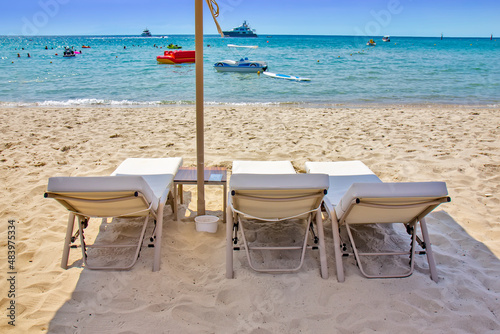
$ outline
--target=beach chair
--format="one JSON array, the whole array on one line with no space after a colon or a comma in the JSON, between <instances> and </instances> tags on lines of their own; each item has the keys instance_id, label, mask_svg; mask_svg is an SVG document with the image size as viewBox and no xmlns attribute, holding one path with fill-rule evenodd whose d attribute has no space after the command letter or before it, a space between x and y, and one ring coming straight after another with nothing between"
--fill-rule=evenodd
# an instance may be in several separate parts
<instances>
[{"instance_id":1,"label":"beach chair","mask_svg":"<svg viewBox=\"0 0 500 334\"><path fill-rule=\"evenodd\" d=\"M290 272L299 270L302 266L306 249L319 249L320 258L321 276L326 279L328 275L321 208L322 200L328 188L328 175L318 175L296 174L290 162L258 162L234 161L233 166L233 173L230 179L230 185L227 215L226 238L226 278L233 278L233 251L241 249L245 250L250 267L257 272ZM305 230L302 245L272 246L274 245L255 246L247 241L244 225L246 219L268 224L276 224L285 220L300 219L305 219ZM256 267L249 253L256 250L284 251L291 250L301 250L299 264L292 267L282 268ZM309 247L309 231L311 231L315 245ZM239 231L241 231L242 247L239 246Z\"/></svg>"},{"instance_id":2,"label":"beach chair","mask_svg":"<svg viewBox=\"0 0 500 334\"><path fill-rule=\"evenodd\" d=\"M103 269L126 270L131 268L136 262L139 256L148 222L150 217L155 218L155 226L151 240L154 249L153 271L158 271L160 267L162 225L164 207L172 190L173 181L174 177L182 163L182 158L128 158L109 176L87 177L50 177L45 197L55 199L69 211L69 216L61 264L62 268L67 269L69 252L79 235L84 265L90 269ZM109 217L120 218L129 218L144 217L144 221L139 239L137 244L116 244L86 245L84 231L88 225L91 218L102 218L104 223ZM129 248L135 247L135 253L131 263L125 266L94 266L88 263L87 248ZM75 220L78 220L78 230L73 234Z\"/></svg>"},{"instance_id":3,"label":"beach chair","mask_svg":"<svg viewBox=\"0 0 500 334\"><path fill-rule=\"evenodd\" d=\"M341 244L339 226L345 226L354 255L361 272L367 278L383 278L406 277L413 274L415 254L426 254L430 272L431 279L437 282L438 277L426 223L425 216L442 203L450 201L445 182L420 182L384 183L365 165L360 161L346 161L344 162L306 162L306 173L325 173L329 175L329 194L323 199L324 206L331 219L338 282L344 282L344 275L342 257L346 255L345 246ZM410 249L401 251L377 252L360 252L356 246L350 226L362 224L381 224L383 223L403 223L411 237ZM361 256L399 256L407 254L410 259L408 271L394 274L375 274L366 272L361 261ZM417 236L417 228L419 224L422 237ZM417 250L417 243L422 250Z\"/></svg>"}]
</instances>

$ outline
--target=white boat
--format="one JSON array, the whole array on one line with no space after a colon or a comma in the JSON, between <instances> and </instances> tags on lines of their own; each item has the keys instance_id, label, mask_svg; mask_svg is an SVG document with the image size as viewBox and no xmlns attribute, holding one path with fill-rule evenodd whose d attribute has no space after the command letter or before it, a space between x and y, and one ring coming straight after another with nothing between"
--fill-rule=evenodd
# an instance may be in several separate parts
<instances>
[{"instance_id":1,"label":"white boat","mask_svg":"<svg viewBox=\"0 0 500 334\"><path fill-rule=\"evenodd\" d=\"M146 29L148 28L144 29L141 35L143 37L151 37L152 35L148 29Z\"/></svg>"},{"instance_id":2,"label":"white boat","mask_svg":"<svg viewBox=\"0 0 500 334\"><path fill-rule=\"evenodd\" d=\"M249 60L248 57L240 55L240 60L236 61L232 60L223 60L218 62L214 64L214 68L219 72L236 72L251 73L264 72L269 67L265 61L259 61ZM258 48L258 46L241 46L232 44L228 44L228 47L236 49L247 50L249 53L253 50Z\"/></svg>"},{"instance_id":3,"label":"white boat","mask_svg":"<svg viewBox=\"0 0 500 334\"><path fill-rule=\"evenodd\" d=\"M229 31L223 31L224 37L257 37L257 35L254 30L249 27L246 21L244 21L242 25L233 29Z\"/></svg>"},{"instance_id":4,"label":"white boat","mask_svg":"<svg viewBox=\"0 0 500 334\"><path fill-rule=\"evenodd\" d=\"M390 42L390 36L384 36L382 39L383 42Z\"/></svg>"}]
</instances>

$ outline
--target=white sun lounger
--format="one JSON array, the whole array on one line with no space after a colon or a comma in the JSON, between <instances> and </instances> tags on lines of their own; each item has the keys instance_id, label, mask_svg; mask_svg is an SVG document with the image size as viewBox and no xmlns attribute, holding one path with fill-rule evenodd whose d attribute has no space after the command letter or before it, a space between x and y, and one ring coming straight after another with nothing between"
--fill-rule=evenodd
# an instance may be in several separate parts
<instances>
[{"instance_id":1,"label":"white sun lounger","mask_svg":"<svg viewBox=\"0 0 500 334\"><path fill-rule=\"evenodd\" d=\"M71 246L79 233L84 265L90 269L104 269L127 270L133 266L139 256L150 215L155 219L156 223L151 241L154 248L153 272L160 270L161 240L164 207L172 189L173 179L182 163L182 158L128 158L109 176L87 177L50 177L45 198L54 198L70 211L61 264L65 270L68 266L68 259ZM107 244L99 245L85 245L84 230L91 218L101 218L105 219L110 217L128 218L137 217L145 217L140 237L138 243L133 245L111 245ZM124 266L92 266L87 263L87 251L89 247L100 248L120 248L135 247L136 251L131 264ZM78 220L78 232L73 236L75 216Z\"/></svg>"},{"instance_id":2,"label":"white sun lounger","mask_svg":"<svg viewBox=\"0 0 500 334\"><path fill-rule=\"evenodd\" d=\"M426 223L425 216L442 203L450 201L445 182L426 182L384 183L365 165L360 161L346 161L344 162L306 162L306 172L311 173L325 173L329 175L330 185L328 194L324 199L324 205L332 221L332 227L337 274L338 282L344 282L344 274L342 260L342 248L340 240L339 227L345 225L356 260L362 274L369 278L380 278L405 277L413 274L415 254L426 254L430 271L431 279L437 282L438 277ZM402 223L407 226L407 230L411 235L411 245L410 250L400 252L380 252L360 253L356 247L351 231L350 226L357 224L375 224L378 223ZM410 258L410 267L407 272L389 275L379 275L367 273L364 269L360 257L365 256L375 256L403 255L408 254ZM417 223L421 224L422 241L417 235ZM422 247L422 251L416 250L417 243Z\"/></svg>"},{"instance_id":3,"label":"white sun lounger","mask_svg":"<svg viewBox=\"0 0 500 334\"><path fill-rule=\"evenodd\" d=\"M287 272L299 270L302 266L306 249L319 249L320 256L321 276L326 279L328 275L321 208L321 202L328 188L328 175L317 175L297 174L289 161L272 161L268 162L256 161L234 161L233 166L233 173L230 179L230 185L227 215L226 238L226 278L233 278L233 250L244 249L250 266L254 270L260 272ZM253 219L263 222L274 223L291 219L305 219L307 224L302 246L252 246L247 241L242 218ZM250 250L301 250L300 263L292 268L259 268L254 265L250 255ZM317 246L308 246L309 230L313 230L313 219L315 219L317 230L314 240ZM238 246L240 228L243 247Z\"/></svg>"}]
</instances>

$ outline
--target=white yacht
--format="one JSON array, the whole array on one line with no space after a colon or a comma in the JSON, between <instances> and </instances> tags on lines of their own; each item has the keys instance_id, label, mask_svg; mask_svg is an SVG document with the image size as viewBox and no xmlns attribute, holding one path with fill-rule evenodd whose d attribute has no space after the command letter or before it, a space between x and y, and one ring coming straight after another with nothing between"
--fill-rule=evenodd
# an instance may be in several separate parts
<instances>
[{"instance_id":1,"label":"white yacht","mask_svg":"<svg viewBox=\"0 0 500 334\"><path fill-rule=\"evenodd\" d=\"M224 36L227 37L257 37L257 35L254 30L249 27L246 21L244 21L242 25L233 29L229 31L223 31Z\"/></svg>"},{"instance_id":2,"label":"white yacht","mask_svg":"<svg viewBox=\"0 0 500 334\"><path fill-rule=\"evenodd\" d=\"M143 37L151 37L152 35L148 29L146 29L148 28L144 29L141 35Z\"/></svg>"}]
</instances>

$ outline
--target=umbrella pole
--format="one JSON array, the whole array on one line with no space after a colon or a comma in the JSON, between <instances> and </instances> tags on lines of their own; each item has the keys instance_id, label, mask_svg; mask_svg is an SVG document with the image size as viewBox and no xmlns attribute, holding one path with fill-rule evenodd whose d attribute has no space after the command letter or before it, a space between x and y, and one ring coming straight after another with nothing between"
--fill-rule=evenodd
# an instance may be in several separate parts
<instances>
[{"instance_id":1,"label":"umbrella pole","mask_svg":"<svg viewBox=\"0 0 500 334\"><path fill-rule=\"evenodd\" d=\"M196 83L196 115L197 167L197 191L198 195L197 204L197 215L205 215L205 203L204 180L204 109L203 64L203 0L195 0L195 49Z\"/></svg>"}]
</instances>

